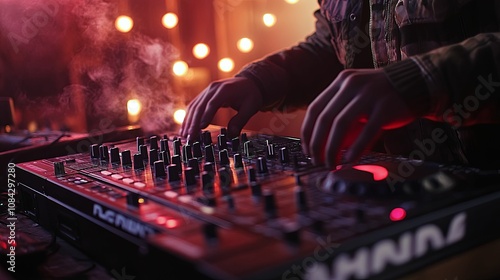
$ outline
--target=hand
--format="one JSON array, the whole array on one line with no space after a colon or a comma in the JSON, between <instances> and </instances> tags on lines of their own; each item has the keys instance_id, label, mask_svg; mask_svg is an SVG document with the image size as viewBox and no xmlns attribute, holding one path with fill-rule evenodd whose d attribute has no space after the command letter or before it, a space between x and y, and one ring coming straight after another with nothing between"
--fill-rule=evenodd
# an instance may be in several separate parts
<instances>
[{"instance_id":1,"label":"hand","mask_svg":"<svg viewBox=\"0 0 500 280\"><path fill-rule=\"evenodd\" d=\"M348 162L358 159L366 148L370 148L383 130L401 127L411 122L417 118L416 113L411 111L400 95L391 84L382 69L343 70L334 81L310 104L301 129L304 152L312 157L314 164L320 165L325 164L332 169L340 160L340 151L349 147L344 157Z\"/></svg>"},{"instance_id":2,"label":"hand","mask_svg":"<svg viewBox=\"0 0 500 280\"><path fill-rule=\"evenodd\" d=\"M199 95L190 103L187 109L187 114L180 130L180 135L184 137L193 137L198 135L200 130L206 128L212 120L218 109L224 107L230 107L237 111L237 114L231 118L227 126L229 137L234 137L238 136L244 126L253 115L254 115L262 108L263 104L261 93L253 81L243 77L236 77L213 82Z\"/></svg>"}]
</instances>

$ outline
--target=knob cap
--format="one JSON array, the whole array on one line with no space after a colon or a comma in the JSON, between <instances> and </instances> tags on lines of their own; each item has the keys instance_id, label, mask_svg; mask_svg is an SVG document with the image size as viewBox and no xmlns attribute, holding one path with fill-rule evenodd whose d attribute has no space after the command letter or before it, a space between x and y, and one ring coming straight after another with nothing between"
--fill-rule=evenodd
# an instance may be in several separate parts
<instances>
[{"instance_id":1,"label":"knob cap","mask_svg":"<svg viewBox=\"0 0 500 280\"><path fill-rule=\"evenodd\" d=\"M205 147L206 146L211 145L212 143L211 133L208 131L204 131L202 134L202 141Z\"/></svg>"},{"instance_id":2,"label":"knob cap","mask_svg":"<svg viewBox=\"0 0 500 280\"><path fill-rule=\"evenodd\" d=\"M137 151L140 151L140 146L143 145L144 145L144 138L140 137L136 137L136 143Z\"/></svg>"},{"instance_id":3,"label":"knob cap","mask_svg":"<svg viewBox=\"0 0 500 280\"><path fill-rule=\"evenodd\" d=\"M180 157L181 153L181 143L180 139L177 139L173 141L173 154L175 155L179 155Z\"/></svg>"},{"instance_id":4,"label":"knob cap","mask_svg":"<svg viewBox=\"0 0 500 280\"><path fill-rule=\"evenodd\" d=\"M64 162L62 161L60 162L54 162L53 167L54 165L54 170L55 176L61 176L66 174L64 166Z\"/></svg>"},{"instance_id":5,"label":"knob cap","mask_svg":"<svg viewBox=\"0 0 500 280\"><path fill-rule=\"evenodd\" d=\"M144 169L144 163L143 158L141 154L134 154L133 159L134 163L134 169L138 170L139 169Z\"/></svg>"},{"instance_id":6,"label":"knob cap","mask_svg":"<svg viewBox=\"0 0 500 280\"><path fill-rule=\"evenodd\" d=\"M265 158L261 157L259 157L257 161L257 168L259 173L263 174L268 173L268 171L267 162Z\"/></svg>"},{"instance_id":7,"label":"knob cap","mask_svg":"<svg viewBox=\"0 0 500 280\"><path fill-rule=\"evenodd\" d=\"M122 156L122 165L125 166L130 166L132 165L131 154L130 150L125 150L121 152Z\"/></svg>"},{"instance_id":8,"label":"knob cap","mask_svg":"<svg viewBox=\"0 0 500 280\"><path fill-rule=\"evenodd\" d=\"M149 152L149 157L150 165L152 165L157 161L159 160L159 156L157 150L155 149L151 149Z\"/></svg>"},{"instance_id":9,"label":"knob cap","mask_svg":"<svg viewBox=\"0 0 500 280\"><path fill-rule=\"evenodd\" d=\"M114 147L110 149L110 157L111 163L118 164L120 163L120 159L119 148L115 147Z\"/></svg>"},{"instance_id":10,"label":"knob cap","mask_svg":"<svg viewBox=\"0 0 500 280\"><path fill-rule=\"evenodd\" d=\"M267 158L274 158L275 156L275 151L274 151L275 149L274 144L268 144L267 147L266 152Z\"/></svg>"},{"instance_id":11,"label":"knob cap","mask_svg":"<svg viewBox=\"0 0 500 280\"><path fill-rule=\"evenodd\" d=\"M103 161L109 161L109 156L108 147L106 145L102 145L99 147L100 153L100 159Z\"/></svg>"},{"instance_id":12,"label":"knob cap","mask_svg":"<svg viewBox=\"0 0 500 280\"><path fill-rule=\"evenodd\" d=\"M215 159L213 147L212 145L208 145L206 146L205 147L205 160L206 162L210 162L215 163Z\"/></svg>"},{"instance_id":13,"label":"knob cap","mask_svg":"<svg viewBox=\"0 0 500 280\"><path fill-rule=\"evenodd\" d=\"M171 164L167 166L168 180L170 182L175 182L180 181L180 177L178 172L178 168L177 165L173 164Z\"/></svg>"},{"instance_id":14,"label":"knob cap","mask_svg":"<svg viewBox=\"0 0 500 280\"><path fill-rule=\"evenodd\" d=\"M193 157L192 153L192 149L191 145L187 144L183 146L183 153L182 155L183 161L187 163L189 159L191 159Z\"/></svg>"},{"instance_id":15,"label":"knob cap","mask_svg":"<svg viewBox=\"0 0 500 280\"><path fill-rule=\"evenodd\" d=\"M196 179L195 174L196 176L195 170L192 168L189 167L184 169L184 175L185 185L188 186L196 185Z\"/></svg>"},{"instance_id":16,"label":"knob cap","mask_svg":"<svg viewBox=\"0 0 500 280\"><path fill-rule=\"evenodd\" d=\"M163 161L159 160L158 160L153 163L154 167L154 173L156 178L164 178L166 177L165 166Z\"/></svg>"},{"instance_id":17,"label":"knob cap","mask_svg":"<svg viewBox=\"0 0 500 280\"><path fill-rule=\"evenodd\" d=\"M189 158L188 164L189 168L191 168L196 177L197 176L198 176L200 172L198 160L195 158L191 158L190 160Z\"/></svg>"},{"instance_id":18,"label":"knob cap","mask_svg":"<svg viewBox=\"0 0 500 280\"><path fill-rule=\"evenodd\" d=\"M225 134L221 134L219 135L218 136L218 146L219 150L227 149L227 138Z\"/></svg>"},{"instance_id":19,"label":"knob cap","mask_svg":"<svg viewBox=\"0 0 500 280\"><path fill-rule=\"evenodd\" d=\"M240 141L239 137L234 137L236 138L232 138L231 143L231 148L233 153L239 153L240 151Z\"/></svg>"},{"instance_id":20,"label":"knob cap","mask_svg":"<svg viewBox=\"0 0 500 280\"><path fill-rule=\"evenodd\" d=\"M290 161L289 157L289 153L287 148L286 147L282 147L279 151L280 161L282 164L285 164L289 162Z\"/></svg>"},{"instance_id":21,"label":"knob cap","mask_svg":"<svg viewBox=\"0 0 500 280\"><path fill-rule=\"evenodd\" d=\"M248 141L248 138L246 133L241 133L240 138L241 136L241 142L244 143Z\"/></svg>"},{"instance_id":22,"label":"knob cap","mask_svg":"<svg viewBox=\"0 0 500 280\"><path fill-rule=\"evenodd\" d=\"M171 164L171 160L169 151L167 150L165 151L161 151L159 155L159 159L165 161L163 162L167 165Z\"/></svg>"},{"instance_id":23,"label":"knob cap","mask_svg":"<svg viewBox=\"0 0 500 280\"><path fill-rule=\"evenodd\" d=\"M219 161L220 165L225 166L229 166L230 163L229 158L228 150L226 149L219 151Z\"/></svg>"},{"instance_id":24,"label":"knob cap","mask_svg":"<svg viewBox=\"0 0 500 280\"><path fill-rule=\"evenodd\" d=\"M206 171L203 172L202 173L202 189L204 193L209 194L213 194L214 192L214 175Z\"/></svg>"},{"instance_id":25,"label":"knob cap","mask_svg":"<svg viewBox=\"0 0 500 280\"><path fill-rule=\"evenodd\" d=\"M230 188L232 183L232 179L230 170L225 167L222 167L218 169L219 185L224 195L228 194L230 192Z\"/></svg>"},{"instance_id":26,"label":"knob cap","mask_svg":"<svg viewBox=\"0 0 500 280\"><path fill-rule=\"evenodd\" d=\"M94 159L100 159L100 149L98 144L94 144L90 146L90 150L91 158Z\"/></svg>"},{"instance_id":27,"label":"knob cap","mask_svg":"<svg viewBox=\"0 0 500 280\"><path fill-rule=\"evenodd\" d=\"M168 143L168 139L161 139L160 142L160 151L169 151Z\"/></svg>"},{"instance_id":28,"label":"knob cap","mask_svg":"<svg viewBox=\"0 0 500 280\"><path fill-rule=\"evenodd\" d=\"M193 143L193 148L192 146L193 153L193 157L196 158L202 158L203 156L200 142L197 142Z\"/></svg>"},{"instance_id":29,"label":"knob cap","mask_svg":"<svg viewBox=\"0 0 500 280\"><path fill-rule=\"evenodd\" d=\"M248 180L250 184L254 182L256 182L256 171L254 167L253 166L249 166L247 170L248 175L247 173Z\"/></svg>"},{"instance_id":30,"label":"knob cap","mask_svg":"<svg viewBox=\"0 0 500 280\"><path fill-rule=\"evenodd\" d=\"M148 160L148 149L146 145L140 145L139 149L139 153L141 154L143 160L146 161Z\"/></svg>"},{"instance_id":31,"label":"knob cap","mask_svg":"<svg viewBox=\"0 0 500 280\"><path fill-rule=\"evenodd\" d=\"M256 182L254 182L250 184L250 185L252 196L259 197L262 195L262 188L260 184Z\"/></svg>"},{"instance_id":32,"label":"knob cap","mask_svg":"<svg viewBox=\"0 0 500 280\"><path fill-rule=\"evenodd\" d=\"M243 163L241 155L237 153L233 155L234 168L238 169L243 168Z\"/></svg>"},{"instance_id":33,"label":"knob cap","mask_svg":"<svg viewBox=\"0 0 500 280\"><path fill-rule=\"evenodd\" d=\"M151 136L150 139L150 149L153 149L158 150L158 141L157 136Z\"/></svg>"},{"instance_id":34,"label":"knob cap","mask_svg":"<svg viewBox=\"0 0 500 280\"><path fill-rule=\"evenodd\" d=\"M173 156L172 156L171 160L171 164L176 165L177 167L177 172L178 174L182 173L182 163L180 155L175 155Z\"/></svg>"},{"instance_id":35,"label":"knob cap","mask_svg":"<svg viewBox=\"0 0 500 280\"><path fill-rule=\"evenodd\" d=\"M245 142L244 143L244 156L248 158L252 157L254 154L254 150L253 143L251 141L247 141Z\"/></svg>"},{"instance_id":36,"label":"knob cap","mask_svg":"<svg viewBox=\"0 0 500 280\"><path fill-rule=\"evenodd\" d=\"M277 210L275 200L275 196L273 192L269 190L265 190L263 193L264 201L264 209L267 217L270 218L275 218L277 215Z\"/></svg>"}]
</instances>

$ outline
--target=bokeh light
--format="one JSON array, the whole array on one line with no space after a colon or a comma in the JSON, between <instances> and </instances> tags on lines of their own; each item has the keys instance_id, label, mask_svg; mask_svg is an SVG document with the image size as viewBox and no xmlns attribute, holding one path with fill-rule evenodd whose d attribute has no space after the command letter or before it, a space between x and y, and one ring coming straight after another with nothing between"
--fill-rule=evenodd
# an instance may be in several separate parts
<instances>
[{"instance_id":1,"label":"bokeh light","mask_svg":"<svg viewBox=\"0 0 500 280\"><path fill-rule=\"evenodd\" d=\"M118 31L125 33L129 32L133 27L134 25L134 23L131 17L123 15L120 16L115 19L115 26Z\"/></svg>"},{"instance_id":2,"label":"bokeh light","mask_svg":"<svg viewBox=\"0 0 500 280\"><path fill-rule=\"evenodd\" d=\"M242 39L238 40L237 45L238 50L244 53L248 53L249 52L253 49L254 45L253 41L251 39L247 38L240 38Z\"/></svg>"},{"instance_id":3,"label":"bokeh light","mask_svg":"<svg viewBox=\"0 0 500 280\"><path fill-rule=\"evenodd\" d=\"M178 16L174 13L166 13L162 18L162 23L165 28L170 29L171 29L177 26L178 22Z\"/></svg>"},{"instance_id":4,"label":"bokeh light","mask_svg":"<svg viewBox=\"0 0 500 280\"><path fill-rule=\"evenodd\" d=\"M206 58L210 52L210 49L207 44L201 43L197 44L193 47L193 54L196 58L201 59Z\"/></svg>"},{"instance_id":5,"label":"bokeh light","mask_svg":"<svg viewBox=\"0 0 500 280\"><path fill-rule=\"evenodd\" d=\"M219 61L218 66L219 70L223 72L231 72L234 68L234 61L230 58L224 58Z\"/></svg>"}]
</instances>

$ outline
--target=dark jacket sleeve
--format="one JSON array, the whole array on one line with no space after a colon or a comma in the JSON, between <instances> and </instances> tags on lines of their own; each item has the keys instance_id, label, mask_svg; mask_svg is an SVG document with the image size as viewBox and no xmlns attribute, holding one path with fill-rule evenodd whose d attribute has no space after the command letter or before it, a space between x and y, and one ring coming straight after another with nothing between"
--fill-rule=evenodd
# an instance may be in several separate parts
<instances>
[{"instance_id":1,"label":"dark jacket sleeve","mask_svg":"<svg viewBox=\"0 0 500 280\"><path fill-rule=\"evenodd\" d=\"M336 76L343 68L337 58L331 42L331 34L329 25L318 9L314 14L316 18L315 32L309 36L302 42L295 46L267 56L260 60L249 64L242 69L236 76L246 77L254 81L260 89L264 101L264 105L261 111L266 111L276 108L283 110L291 110L303 107L310 103Z\"/></svg>"},{"instance_id":2,"label":"dark jacket sleeve","mask_svg":"<svg viewBox=\"0 0 500 280\"><path fill-rule=\"evenodd\" d=\"M386 67L385 71L392 83L408 102L413 105L421 104L419 110L427 112L425 116L434 120L450 122L453 126L468 125L483 123L500 123L500 33L481 33L460 43L446 46L424 54L415 56L395 64Z\"/></svg>"}]
</instances>

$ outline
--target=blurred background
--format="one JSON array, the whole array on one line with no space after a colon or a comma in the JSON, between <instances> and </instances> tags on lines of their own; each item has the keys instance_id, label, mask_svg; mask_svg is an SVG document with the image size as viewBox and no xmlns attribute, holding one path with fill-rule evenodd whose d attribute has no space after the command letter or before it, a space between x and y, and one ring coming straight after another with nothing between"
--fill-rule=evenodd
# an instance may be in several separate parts
<instances>
[{"instance_id":1,"label":"blurred background","mask_svg":"<svg viewBox=\"0 0 500 280\"><path fill-rule=\"evenodd\" d=\"M138 124L147 130L175 129L182 120L188 103L212 81L233 76L245 65L268 54L293 45L302 40L314 30L313 12L319 7L316 0L150 0L144 1L116 0L0 0L0 85L2 134L16 130L27 130L32 132L45 129L87 132L104 127ZM283 115L275 112L259 113L248 124L247 129L282 135L298 136L304 112L300 111ZM213 123L224 126L234 113L229 108L218 111Z\"/></svg>"}]
</instances>

